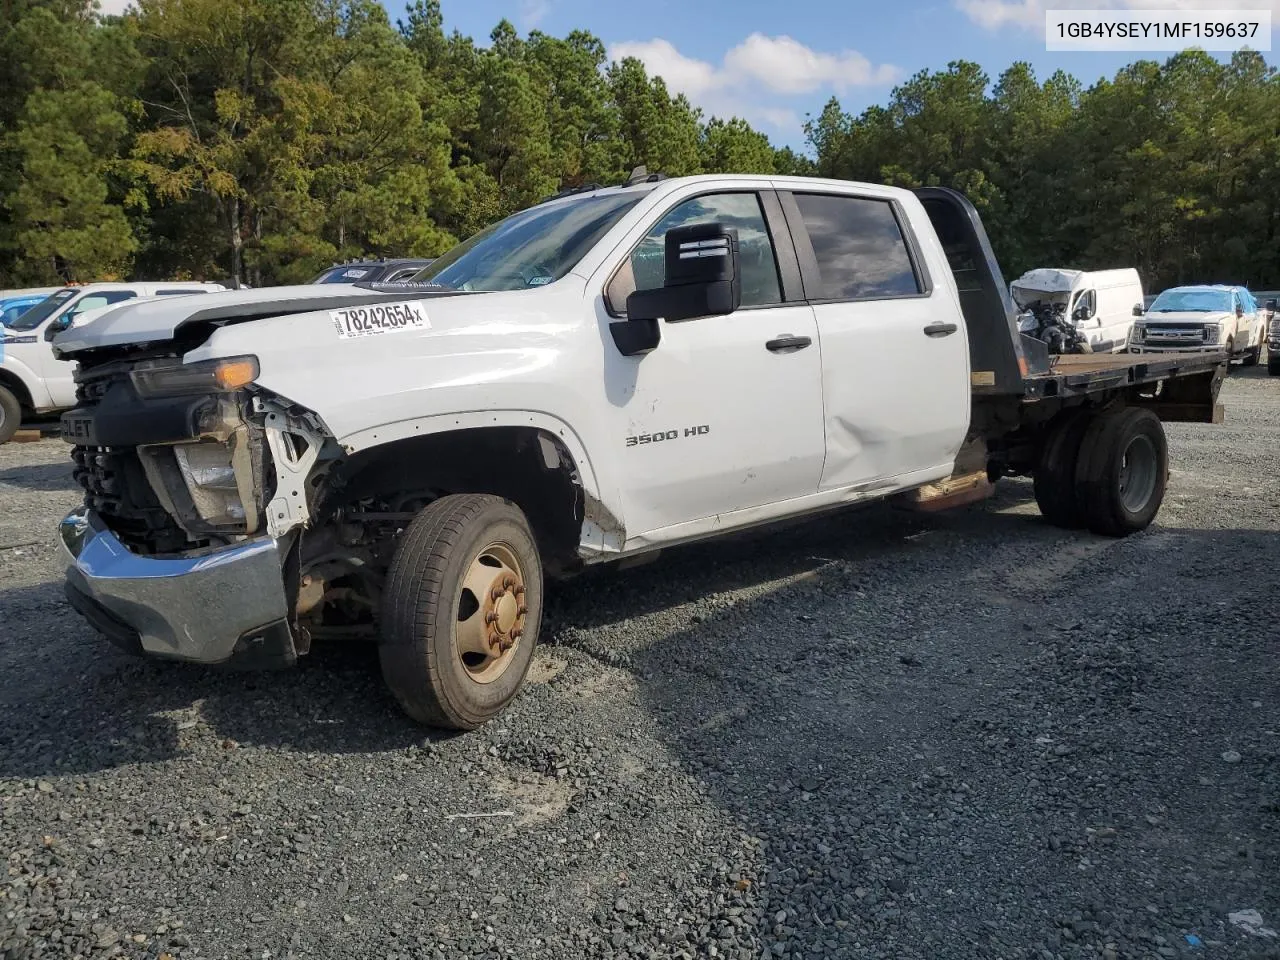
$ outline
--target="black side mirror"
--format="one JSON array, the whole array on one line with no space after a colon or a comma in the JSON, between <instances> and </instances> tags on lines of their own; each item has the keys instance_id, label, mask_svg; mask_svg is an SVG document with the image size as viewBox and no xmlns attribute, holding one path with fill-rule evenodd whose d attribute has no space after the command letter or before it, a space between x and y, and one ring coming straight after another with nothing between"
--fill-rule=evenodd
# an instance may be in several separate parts
<instances>
[{"instance_id":1,"label":"black side mirror","mask_svg":"<svg viewBox=\"0 0 1280 960\"><path fill-rule=\"evenodd\" d=\"M663 288L630 293L626 301L627 320L610 324L615 343L625 356L654 350L660 339L657 321L677 322L710 316L727 315L737 310L741 302L740 256L737 230L718 223L710 223L673 228L665 234L665 271Z\"/></svg>"},{"instance_id":2,"label":"black side mirror","mask_svg":"<svg viewBox=\"0 0 1280 960\"><path fill-rule=\"evenodd\" d=\"M1135 317L1142 317L1145 312L1143 304L1135 304L1132 310L1132 315Z\"/></svg>"},{"instance_id":3,"label":"black side mirror","mask_svg":"<svg viewBox=\"0 0 1280 960\"><path fill-rule=\"evenodd\" d=\"M70 328L73 317L69 314L65 314L55 320L46 327L43 335L45 340L50 342L60 333Z\"/></svg>"},{"instance_id":4,"label":"black side mirror","mask_svg":"<svg viewBox=\"0 0 1280 960\"><path fill-rule=\"evenodd\" d=\"M1235 308L1235 313L1237 317L1243 316L1244 310L1242 305L1237 304Z\"/></svg>"}]
</instances>

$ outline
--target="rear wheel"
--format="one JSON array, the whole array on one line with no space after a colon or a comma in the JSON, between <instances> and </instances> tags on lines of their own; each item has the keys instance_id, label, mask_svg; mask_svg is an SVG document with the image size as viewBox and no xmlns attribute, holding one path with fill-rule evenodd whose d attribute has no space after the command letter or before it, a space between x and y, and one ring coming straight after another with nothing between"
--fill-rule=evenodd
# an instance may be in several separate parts
<instances>
[{"instance_id":1,"label":"rear wheel","mask_svg":"<svg viewBox=\"0 0 1280 960\"><path fill-rule=\"evenodd\" d=\"M1082 522L1077 508L1075 474L1080 445L1090 418L1084 411L1071 411L1061 416L1055 426L1051 428L1042 448L1040 458L1034 473L1034 492L1041 513L1050 524L1067 529L1079 528Z\"/></svg>"},{"instance_id":2,"label":"rear wheel","mask_svg":"<svg viewBox=\"0 0 1280 960\"><path fill-rule=\"evenodd\" d=\"M427 725L464 730L474 729L499 714L520 691L538 638L542 605L542 568L536 544L524 514L512 503L490 495L456 495L443 497L427 506L401 536L383 593L380 657L384 678L401 707L414 719Z\"/></svg>"},{"instance_id":3,"label":"rear wheel","mask_svg":"<svg viewBox=\"0 0 1280 960\"><path fill-rule=\"evenodd\" d=\"M1163 500L1168 478L1168 455L1167 442L1160 419L1148 409L1125 407L1092 418L1082 441L1076 469L1076 495L1084 524L1093 532L1107 536L1120 537L1146 528L1158 512Z\"/></svg>"},{"instance_id":4,"label":"rear wheel","mask_svg":"<svg viewBox=\"0 0 1280 960\"><path fill-rule=\"evenodd\" d=\"M0 385L0 444L5 443L11 439L20 427L22 410L21 405L16 396L6 388Z\"/></svg>"}]
</instances>

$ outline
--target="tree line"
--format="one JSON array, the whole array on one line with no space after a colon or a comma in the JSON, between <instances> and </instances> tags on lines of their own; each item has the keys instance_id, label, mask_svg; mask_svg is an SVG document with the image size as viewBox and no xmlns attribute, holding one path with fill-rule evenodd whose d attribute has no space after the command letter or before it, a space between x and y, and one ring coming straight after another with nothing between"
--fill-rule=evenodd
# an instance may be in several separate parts
<instances>
[{"instance_id":1,"label":"tree line","mask_svg":"<svg viewBox=\"0 0 1280 960\"><path fill-rule=\"evenodd\" d=\"M1258 54L1241 53L1225 65L1198 51L1132 65L1087 89L1061 72L1040 83L1027 64L1015 64L993 83L971 62L918 74L893 91L888 103L853 115L833 99L807 124L808 154L778 147L740 118L709 118L634 59L611 62L600 39L580 30L559 38L499 23L484 46L444 27L438 0L417 0L396 24L376 0L141 0L126 17L98 17L94 0L0 0L0 287L131 277L225 279L257 285L304 281L332 262L363 255L434 256L489 223L565 187L619 183L637 164L672 175L706 172L815 174L912 186L940 183L964 190L979 207L1009 275L1037 265L1138 266L1149 288L1197 279L1280 286L1280 82Z\"/></svg>"}]
</instances>

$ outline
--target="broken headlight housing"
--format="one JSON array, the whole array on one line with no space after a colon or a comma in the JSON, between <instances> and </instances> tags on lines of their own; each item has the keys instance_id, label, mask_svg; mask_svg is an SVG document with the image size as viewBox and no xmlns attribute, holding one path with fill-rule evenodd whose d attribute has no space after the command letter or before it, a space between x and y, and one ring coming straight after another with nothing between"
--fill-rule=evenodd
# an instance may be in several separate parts
<instances>
[{"instance_id":1,"label":"broken headlight housing","mask_svg":"<svg viewBox=\"0 0 1280 960\"><path fill-rule=\"evenodd\" d=\"M244 525L246 513L233 458L233 444L213 442L197 442L173 446L173 453L179 472L190 495L194 508L201 519L215 527Z\"/></svg>"},{"instance_id":2,"label":"broken headlight housing","mask_svg":"<svg viewBox=\"0 0 1280 960\"><path fill-rule=\"evenodd\" d=\"M232 392L252 383L259 374L258 359L253 356L240 356L194 363L153 362L138 365L129 373L135 389L142 398L171 397Z\"/></svg>"}]
</instances>

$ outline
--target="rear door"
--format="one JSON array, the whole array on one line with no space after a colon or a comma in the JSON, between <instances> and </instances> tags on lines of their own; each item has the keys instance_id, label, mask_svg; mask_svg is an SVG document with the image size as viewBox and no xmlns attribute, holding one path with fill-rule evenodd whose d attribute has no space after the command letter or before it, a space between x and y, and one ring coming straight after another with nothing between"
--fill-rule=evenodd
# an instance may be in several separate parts
<instances>
[{"instance_id":1,"label":"rear door","mask_svg":"<svg viewBox=\"0 0 1280 960\"><path fill-rule=\"evenodd\" d=\"M893 196L816 192L782 193L781 199L795 242L807 298L814 308L820 337L826 456L820 482L821 489L865 486L926 473L933 477L948 475L968 429L970 404L969 361L966 335L954 301L934 285L904 211Z\"/></svg>"},{"instance_id":2,"label":"rear door","mask_svg":"<svg viewBox=\"0 0 1280 960\"><path fill-rule=\"evenodd\" d=\"M621 465L621 488L628 538L691 521L720 516L726 529L743 521L729 514L815 493L824 459L820 348L813 310L800 299L798 270L776 196L770 190L742 189L704 193L677 199L652 221L604 286L603 307L611 317L621 316L628 294L663 284L666 232L675 227L714 221L738 229L742 272L742 307L730 315L661 323L661 342L650 354L623 357L604 331L605 378L609 388Z\"/></svg>"}]
</instances>

